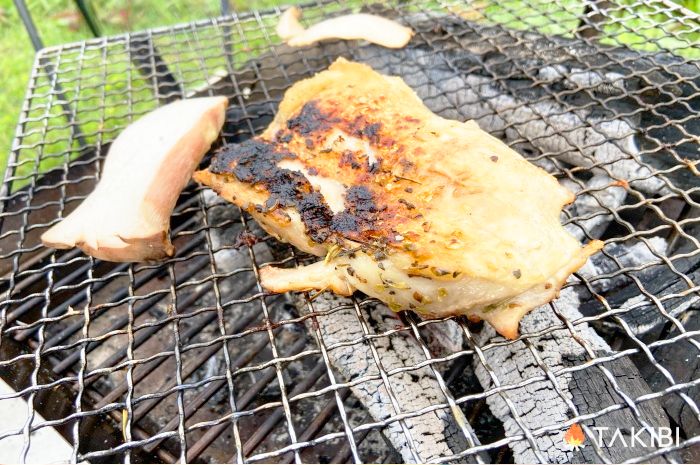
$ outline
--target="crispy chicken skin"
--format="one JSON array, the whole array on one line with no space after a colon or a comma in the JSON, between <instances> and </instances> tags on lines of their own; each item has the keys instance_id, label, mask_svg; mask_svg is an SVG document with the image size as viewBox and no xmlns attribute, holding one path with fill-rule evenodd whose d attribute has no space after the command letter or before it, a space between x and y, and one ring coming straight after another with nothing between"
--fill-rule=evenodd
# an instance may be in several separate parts
<instances>
[{"instance_id":1,"label":"crispy chicken skin","mask_svg":"<svg viewBox=\"0 0 700 465\"><path fill-rule=\"evenodd\" d=\"M296 290L328 290L348 296L356 289L385 302L394 310L410 309L427 318L463 314L474 320L486 320L507 338L517 337L519 320L530 310L553 299L568 276L603 246L598 240L583 246L560 225L559 217L562 207L573 200L573 194L561 187L555 179L482 130L475 123L446 120L432 113L400 78L380 75L367 66L340 59L315 77L296 83L285 95L275 119L262 135L238 145L228 146L215 155L209 169L194 174L197 181L213 188L224 198L248 211L270 234L324 260L295 269L261 268L262 286L273 292Z\"/></svg>"}]
</instances>

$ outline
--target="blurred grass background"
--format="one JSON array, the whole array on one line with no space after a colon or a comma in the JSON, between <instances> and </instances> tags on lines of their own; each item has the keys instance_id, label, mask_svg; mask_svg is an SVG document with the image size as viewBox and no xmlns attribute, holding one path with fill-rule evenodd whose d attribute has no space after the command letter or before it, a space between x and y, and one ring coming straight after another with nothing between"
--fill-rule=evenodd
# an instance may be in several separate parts
<instances>
[{"instance_id":1,"label":"blurred grass background","mask_svg":"<svg viewBox=\"0 0 700 465\"><path fill-rule=\"evenodd\" d=\"M34 60L34 50L12 0L0 0L0 173L4 173L7 157L10 151L29 76ZM220 0L93 0L91 4L105 35L110 35L191 21L220 15ZM73 2L69 0L25 0L45 46L52 46L92 38L91 33ZM243 11L253 8L265 8L282 2L278 0L258 0L253 2L244 0L229 0L232 10Z\"/></svg>"},{"instance_id":2,"label":"blurred grass background","mask_svg":"<svg viewBox=\"0 0 700 465\"><path fill-rule=\"evenodd\" d=\"M662 4L650 0L646 7L633 0L618 0L613 2L612 16L616 20L604 26L608 43L621 43L650 51L662 48L688 58L700 59L700 35L697 24L693 27L683 23L671 21ZM34 51L12 0L0 0L0 102L0 169L3 173L12 142L29 75L34 59ZM190 21L220 15L220 0L93 0L92 4L104 34L109 35ZM467 19L498 22L519 29L537 29L544 33L569 35L576 27L584 4L582 0L564 0L557 2L545 0L529 0L526 4L518 0L473 0L468 6L456 8L454 12L474 16ZM69 0L25 0L46 46L78 41L92 37L73 2ZM232 10L237 11L266 8L278 4L291 2L275 0L228 0ZM700 0L676 0L685 7L700 14ZM426 2L425 7L433 3L439 8L442 2Z\"/></svg>"}]
</instances>

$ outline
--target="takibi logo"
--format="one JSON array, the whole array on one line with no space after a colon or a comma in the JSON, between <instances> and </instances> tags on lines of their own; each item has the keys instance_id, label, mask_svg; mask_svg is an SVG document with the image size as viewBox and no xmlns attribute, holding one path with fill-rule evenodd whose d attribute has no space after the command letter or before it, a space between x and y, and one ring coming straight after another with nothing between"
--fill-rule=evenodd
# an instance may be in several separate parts
<instances>
[{"instance_id":1,"label":"takibi logo","mask_svg":"<svg viewBox=\"0 0 700 465\"><path fill-rule=\"evenodd\" d=\"M564 440L566 444L570 446L575 450L584 447L583 443L585 440L585 436L581 426L576 423L574 423L564 435Z\"/></svg>"},{"instance_id":2,"label":"takibi logo","mask_svg":"<svg viewBox=\"0 0 700 465\"><path fill-rule=\"evenodd\" d=\"M680 432L678 428L675 429L675 435L673 429L669 427L648 428L650 427L624 429L605 427L595 427L590 428L596 433L589 438L594 444L600 447L667 447L680 444ZM570 427L565 433L563 438L565 443L573 449L577 450L584 447L584 443L587 439L580 424L574 423Z\"/></svg>"}]
</instances>

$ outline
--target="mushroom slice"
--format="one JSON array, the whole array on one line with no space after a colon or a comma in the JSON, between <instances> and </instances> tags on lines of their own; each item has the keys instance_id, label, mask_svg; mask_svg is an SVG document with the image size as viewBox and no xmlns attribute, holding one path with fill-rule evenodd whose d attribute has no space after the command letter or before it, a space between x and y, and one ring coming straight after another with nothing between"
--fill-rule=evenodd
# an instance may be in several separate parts
<instances>
[{"instance_id":1,"label":"mushroom slice","mask_svg":"<svg viewBox=\"0 0 700 465\"><path fill-rule=\"evenodd\" d=\"M111 145L105 162L101 179L93 192L69 215L42 235L41 240L47 246L62 249L77 247L93 257L114 262L132 262L158 260L174 255L174 248L169 237L169 219L181 192L204 155L218 135L224 122L228 100L224 97L209 97L182 100L166 105L147 114L126 128Z\"/></svg>"},{"instance_id":2,"label":"mushroom slice","mask_svg":"<svg viewBox=\"0 0 700 465\"><path fill-rule=\"evenodd\" d=\"M301 10L296 7L291 7L283 13L277 27L277 34L289 45L295 47L308 46L320 41L331 39L356 40L364 40L388 48L402 48L408 43L414 33L412 29L396 22L379 16L368 14L349 14L322 21L306 29L300 24Z\"/></svg>"}]
</instances>

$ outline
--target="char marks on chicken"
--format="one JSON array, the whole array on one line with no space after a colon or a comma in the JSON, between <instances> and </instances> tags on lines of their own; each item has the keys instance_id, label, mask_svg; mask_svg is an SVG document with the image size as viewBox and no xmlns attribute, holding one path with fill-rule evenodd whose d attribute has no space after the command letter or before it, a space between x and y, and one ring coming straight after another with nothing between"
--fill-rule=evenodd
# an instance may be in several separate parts
<instances>
[{"instance_id":1,"label":"char marks on chicken","mask_svg":"<svg viewBox=\"0 0 700 465\"><path fill-rule=\"evenodd\" d=\"M287 91L273 122L258 138L224 148L215 155L209 169L195 173L196 180L215 189L224 198L248 211L268 232L302 250L326 259L295 269L261 268L262 285L273 293L294 290L330 290L344 296L358 290L386 302L392 310L412 309L422 316L433 317L462 314L491 323L503 336L516 337L519 320L531 309L553 299L568 276L602 246L597 240L584 247L559 224L561 208L572 201L574 196L545 171L533 165L472 122L461 123L434 115L400 78L381 75L365 65L340 59L315 77L298 82Z\"/></svg>"}]
</instances>

